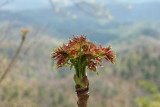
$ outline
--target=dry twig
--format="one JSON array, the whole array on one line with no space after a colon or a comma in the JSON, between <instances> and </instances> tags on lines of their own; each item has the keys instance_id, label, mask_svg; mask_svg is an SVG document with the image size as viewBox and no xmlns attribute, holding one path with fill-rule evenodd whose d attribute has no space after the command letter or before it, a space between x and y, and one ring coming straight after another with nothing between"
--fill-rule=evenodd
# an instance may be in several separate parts
<instances>
[{"instance_id":1,"label":"dry twig","mask_svg":"<svg viewBox=\"0 0 160 107\"><path fill-rule=\"evenodd\" d=\"M21 42L15 54L11 60L9 64L2 75L0 79L0 83L3 81L7 74L7 72L8 74L12 66L20 52L24 43L26 36L26 35L28 32L28 30L24 30L24 28L22 31L23 33Z\"/></svg>"}]
</instances>

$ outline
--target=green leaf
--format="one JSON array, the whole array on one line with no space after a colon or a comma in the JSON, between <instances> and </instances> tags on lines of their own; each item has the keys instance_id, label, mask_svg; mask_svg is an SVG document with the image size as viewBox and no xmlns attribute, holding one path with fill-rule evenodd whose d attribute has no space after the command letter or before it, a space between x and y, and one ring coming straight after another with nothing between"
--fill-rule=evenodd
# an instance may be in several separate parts
<instances>
[{"instance_id":1,"label":"green leaf","mask_svg":"<svg viewBox=\"0 0 160 107\"><path fill-rule=\"evenodd\" d=\"M96 74L99 75L99 71L96 71Z\"/></svg>"},{"instance_id":2,"label":"green leaf","mask_svg":"<svg viewBox=\"0 0 160 107\"><path fill-rule=\"evenodd\" d=\"M73 66L73 64L71 64L70 69L71 70Z\"/></svg>"}]
</instances>

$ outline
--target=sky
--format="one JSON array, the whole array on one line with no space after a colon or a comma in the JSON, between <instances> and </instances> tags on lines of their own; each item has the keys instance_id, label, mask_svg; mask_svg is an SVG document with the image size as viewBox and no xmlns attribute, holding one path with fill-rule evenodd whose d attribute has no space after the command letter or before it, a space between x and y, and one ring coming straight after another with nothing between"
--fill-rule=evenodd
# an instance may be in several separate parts
<instances>
[{"instance_id":1,"label":"sky","mask_svg":"<svg viewBox=\"0 0 160 107\"><path fill-rule=\"evenodd\" d=\"M46 8L50 8L49 0L14 0L14 1L2 8L5 9L19 10L23 9L21 10L26 9L35 9ZM107 3L110 1L115 1L127 3L141 3L150 2L159 1L160 3L160 0L91 0L89 1L98 2L103 2L103 1ZM68 2L69 0L61 0L66 2L67 1L67 4L71 4L72 3ZM0 3L2 3L1 0Z\"/></svg>"},{"instance_id":2,"label":"sky","mask_svg":"<svg viewBox=\"0 0 160 107\"><path fill-rule=\"evenodd\" d=\"M160 0L116 0L118 1L122 1L134 3L141 3L148 2L159 1L160 3Z\"/></svg>"}]
</instances>

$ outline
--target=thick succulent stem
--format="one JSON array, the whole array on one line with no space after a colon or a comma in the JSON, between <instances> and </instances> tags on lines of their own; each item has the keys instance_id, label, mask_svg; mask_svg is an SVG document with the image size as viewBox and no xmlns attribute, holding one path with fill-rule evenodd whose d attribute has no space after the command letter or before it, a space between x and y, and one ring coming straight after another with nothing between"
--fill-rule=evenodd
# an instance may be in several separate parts
<instances>
[{"instance_id":1,"label":"thick succulent stem","mask_svg":"<svg viewBox=\"0 0 160 107\"><path fill-rule=\"evenodd\" d=\"M79 107L88 107L89 92L89 81L87 76L82 76L84 77L80 78L75 75L74 74L74 78L76 85L75 89L76 87L76 89L78 100L77 102L78 106Z\"/></svg>"},{"instance_id":2,"label":"thick succulent stem","mask_svg":"<svg viewBox=\"0 0 160 107\"><path fill-rule=\"evenodd\" d=\"M89 88L87 88L84 90L77 90L77 87L76 89L78 99L77 103L78 107L88 107L89 91Z\"/></svg>"}]
</instances>

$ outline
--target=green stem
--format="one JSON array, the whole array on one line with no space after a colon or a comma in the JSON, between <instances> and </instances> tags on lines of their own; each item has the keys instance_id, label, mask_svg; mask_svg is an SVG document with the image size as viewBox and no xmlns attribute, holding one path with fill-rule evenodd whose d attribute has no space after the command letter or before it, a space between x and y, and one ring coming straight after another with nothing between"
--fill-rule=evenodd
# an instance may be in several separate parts
<instances>
[{"instance_id":1,"label":"green stem","mask_svg":"<svg viewBox=\"0 0 160 107\"><path fill-rule=\"evenodd\" d=\"M82 65L81 58L81 51L82 47L80 43L80 56L78 60L79 68L79 74L81 79L83 76L81 72L82 72L82 71L81 67L82 69L81 63Z\"/></svg>"},{"instance_id":2,"label":"green stem","mask_svg":"<svg viewBox=\"0 0 160 107\"><path fill-rule=\"evenodd\" d=\"M74 66L76 73L77 77L79 77L79 75L78 64L76 63L75 62Z\"/></svg>"},{"instance_id":3,"label":"green stem","mask_svg":"<svg viewBox=\"0 0 160 107\"><path fill-rule=\"evenodd\" d=\"M74 66L76 71L76 76L75 74L74 78L76 85L80 85L82 87L79 89L85 89L87 86L87 84L85 84L83 79L86 75L87 77L86 68L86 55L84 54L82 54L82 49L81 51L82 47L83 46L80 46L80 50L79 57L75 63L74 62Z\"/></svg>"}]
</instances>

